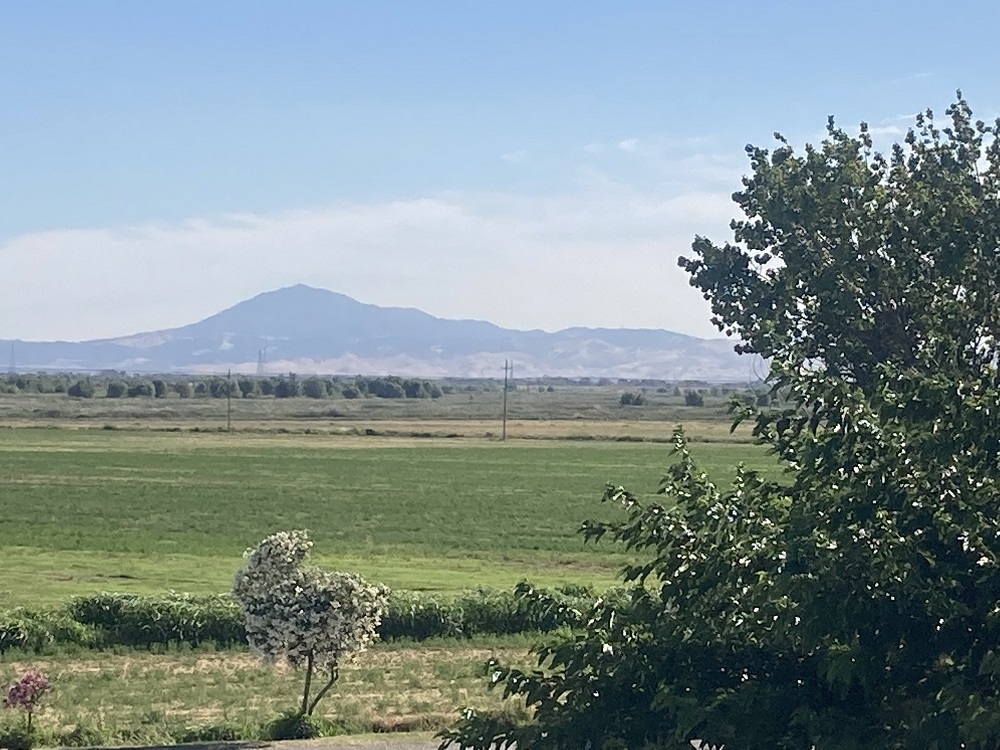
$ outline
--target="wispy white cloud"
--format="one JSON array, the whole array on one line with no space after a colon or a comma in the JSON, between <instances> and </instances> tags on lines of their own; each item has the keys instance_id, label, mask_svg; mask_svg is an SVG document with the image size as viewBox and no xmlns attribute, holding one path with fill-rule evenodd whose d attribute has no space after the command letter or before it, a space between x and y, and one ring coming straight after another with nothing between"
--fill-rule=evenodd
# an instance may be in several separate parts
<instances>
[{"instance_id":1,"label":"wispy white cloud","mask_svg":"<svg viewBox=\"0 0 1000 750\"><path fill-rule=\"evenodd\" d=\"M527 156L527 151L522 149L502 154L500 158L505 161L513 163L523 162Z\"/></svg>"},{"instance_id":2,"label":"wispy white cloud","mask_svg":"<svg viewBox=\"0 0 1000 750\"><path fill-rule=\"evenodd\" d=\"M541 198L507 193L456 193L414 200L342 204L269 214L235 214L176 223L40 232L18 236L0 246L0 260L6 278L15 280L0 299L0 337L84 339L183 325L260 292L300 282L336 290L375 304L413 306L443 317L481 318L512 327L554 329L574 325L663 327L701 335L714 335L707 306L675 263L697 232L724 239L735 209L726 191L698 187L641 190L594 172L573 191Z\"/></svg>"},{"instance_id":3,"label":"wispy white cloud","mask_svg":"<svg viewBox=\"0 0 1000 750\"><path fill-rule=\"evenodd\" d=\"M688 153L696 149L703 149L710 146L712 139L707 136L672 136L661 134L649 134L642 137L632 137L610 142L593 141L583 146L583 151L588 154L595 155L607 154L611 152L618 151L641 155L650 158L665 158L669 156Z\"/></svg>"},{"instance_id":4,"label":"wispy white cloud","mask_svg":"<svg viewBox=\"0 0 1000 750\"><path fill-rule=\"evenodd\" d=\"M906 133L906 129L900 126L894 125L869 126L869 133L873 136L898 135L902 135Z\"/></svg>"},{"instance_id":5,"label":"wispy white cloud","mask_svg":"<svg viewBox=\"0 0 1000 750\"><path fill-rule=\"evenodd\" d=\"M885 81L889 85L896 85L929 78L935 75L931 72L918 72L916 73L910 74Z\"/></svg>"}]
</instances>

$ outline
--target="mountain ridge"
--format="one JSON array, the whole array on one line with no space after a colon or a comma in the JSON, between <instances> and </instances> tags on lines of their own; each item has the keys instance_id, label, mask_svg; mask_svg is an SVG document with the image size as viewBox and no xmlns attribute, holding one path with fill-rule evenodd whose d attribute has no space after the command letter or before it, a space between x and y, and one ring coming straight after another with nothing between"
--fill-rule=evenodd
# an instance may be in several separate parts
<instances>
[{"instance_id":1,"label":"mountain ridge","mask_svg":"<svg viewBox=\"0 0 1000 750\"><path fill-rule=\"evenodd\" d=\"M113 369L134 372L255 372L262 352L267 373L286 372L334 374L393 374L430 377L478 377L495 370L498 358L515 359L521 376L599 377L720 380L743 380L748 376L748 358L736 356L731 340L703 339L663 329L570 327L556 331L507 329L483 320L438 318L416 308L378 306L332 291L299 284L258 294L201 320L178 327L78 342L0 342L16 349L19 369L92 371Z\"/></svg>"}]
</instances>

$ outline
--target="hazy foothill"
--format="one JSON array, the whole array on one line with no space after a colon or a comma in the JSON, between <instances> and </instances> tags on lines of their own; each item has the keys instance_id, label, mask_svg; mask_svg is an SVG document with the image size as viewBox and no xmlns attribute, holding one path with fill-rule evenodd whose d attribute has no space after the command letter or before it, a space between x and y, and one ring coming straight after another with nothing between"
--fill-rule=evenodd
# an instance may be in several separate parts
<instances>
[{"instance_id":1,"label":"hazy foothill","mask_svg":"<svg viewBox=\"0 0 1000 750\"><path fill-rule=\"evenodd\" d=\"M0 351L9 352L12 361L21 371L56 370L90 371L111 370L145 373L194 372L283 373L355 373L429 377L494 378L505 357L515 361L518 375L530 377L613 378L730 381L741 382L764 374L764 368L737 357L725 339L708 340L664 330L571 328L555 332L507 330L486 321L441 319L415 309L387 308L359 302L345 295L300 284L258 295L198 322L174 329L136 333L119 338L77 342L0 341Z\"/></svg>"},{"instance_id":2,"label":"hazy foothill","mask_svg":"<svg viewBox=\"0 0 1000 750\"><path fill-rule=\"evenodd\" d=\"M998 321L993 279L1000 278L1000 125L976 121L961 96L946 112L946 126L922 114L903 144L881 156L863 124L855 136L830 123L825 141L798 154L779 135L776 149L748 148L752 172L734 198L747 218L734 224L735 245L698 238L680 263L711 302L718 326L740 336L739 348L771 363L767 382L743 386L643 381L423 381L399 378L327 378L310 398L291 387L291 374L247 395L227 376L180 393L176 387L85 380L93 392L72 396L49 375L7 375L4 402L12 428L0 434L10 543L4 547L7 597L25 603L0 618L2 661L24 674L7 698L35 724L6 730L7 744L88 744L309 736L341 732L433 729L445 744L468 748L680 747L825 748L994 747L1000 738L997 600L1000 596ZM300 529L307 521L327 563L381 583L299 566L307 548L296 534L265 537L235 580L234 599L223 592L241 551L266 529ZM244 653L247 634L258 653L305 668L305 678L260 667ZM520 411L509 440L497 440L495 409L517 403ZM95 679L118 688L93 722ZM485 401L494 412L493 430L486 415L462 410ZM151 679L159 684L155 700L138 697ZM314 668L327 671L322 686L310 687ZM382 644L348 661L378 634Z\"/></svg>"}]
</instances>

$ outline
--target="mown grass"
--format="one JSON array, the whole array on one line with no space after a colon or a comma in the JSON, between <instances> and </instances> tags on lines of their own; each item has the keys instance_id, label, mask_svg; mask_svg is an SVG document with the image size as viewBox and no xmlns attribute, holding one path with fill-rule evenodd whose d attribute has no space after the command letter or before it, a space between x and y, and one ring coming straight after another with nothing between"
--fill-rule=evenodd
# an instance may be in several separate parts
<instances>
[{"instance_id":1,"label":"mown grass","mask_svg":"<svg viewBox=\"0 0 1000 750\"><path fill-rule=\"evenodd\" d=\"M225 726L247 739L259 737L262 724L282 711L296 707L302 685L302 674L283 668L266 667L247 652L176 651L162 654L136 653L90 653L0 660L0 682L9 683L31 666L43 670L55 687L35 721L44 734L56 741L79 725L99 734L103 744L153 745L171 744L197 728ZM414 646L379 645L344 667L334 688L319 705L316 714L346 732L436 730L451 722L461 706L501 707L501 694L488 691L482 670L485 660L496 655L508 662L528 664L527 645L522 637L468 644L445 643ZM21 717L0 717L9 723Z\"/></svg>"},{"instance_id":2,"label":"mown grass","mask_svg":"<svg viewBox=\"0 0 1000 750\"><path fill-rule=\"evenodd\" d=\"M0 602L33 606L61 601L71 594L107 590L149 593L171 589L193 592L226 591L244 550L277 529L308 528L313 532L318 563L356 571L394 587L452 591L483 585L506 587L525 577L543 585L577 583L610 584L625 558L613 545L584 546L576 531L583 518L609 516L616 510L597 503L606 480L652 495L669 459L669 446L651 443L389 439L308 435L187 433L44 429L0 430L0 547L5 573L0 582ZM741 459L769 473L778 469L760 449L748 444L698 443L692 449L709 474L723 481Z\"/></svg>"}]
</instances>

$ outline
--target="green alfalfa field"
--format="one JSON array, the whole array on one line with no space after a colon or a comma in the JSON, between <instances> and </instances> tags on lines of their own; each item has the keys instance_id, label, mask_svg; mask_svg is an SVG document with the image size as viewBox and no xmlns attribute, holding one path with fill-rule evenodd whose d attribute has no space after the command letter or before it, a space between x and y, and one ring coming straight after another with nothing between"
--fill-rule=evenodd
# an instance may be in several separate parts
<instances>
[{"instance_id":1,"label":"green alfalfa field","mask_svg":"<svg viewBox=\"0 0 1000 750\"><path fill-rule=\"evenodd\" d=\"M608 517L620 512L599 502L605 482L620 483L651 497L671 457L669 443L551 438L580 437L563 425L532 425L531 439L426 438L274 431L215 431L41 427L0 428L0 607L54 608L74 595L111 591L157 594L171 589L194 593L227 592L245 549L276 529L307 528L313 533L317 563L355 571L395 588L454 592L479 586L509 587L523 578L544 586L572 583L611 586L626 556L612 544L584 545L576 530L585 517ZM259 738L260 725L294 703L302 675L261 667L247 652L188 650L152 653L128 651L0 655L0 681L8 683L31 665L48 673L56 688L38 719L49 743L154 744L218 736ZM526 636L489 641L382 644L349 665L320 712L341 731L437 730L452 721L459 706L505 707L499 693L487 691L481 665L490 656L532 664ZM710 475L723 482L740 460L776 476L779 467L744 435L730 441L724 424L692 425L694 454ZM672 425L643 424L643 440L668 439ZM575 430L609 433L611 425L573 425ZM421 425L400 426L419 434Z\"/></svg>"},{"instance_id":2,"label":"green alfalfa field","mask_svg":"<svg viewBox=\"0 0 1000 750\"><path fill-rule=\"evenodd\" d=\"M227 591L245 549L276 530L307 527L313 535L316 563L355 571L395 588L452 592L479 586L508 587L525 578L541 586L583 582L599 588L613 584L626 556L612 544L585 545L576 531L584 518L609 517L620 511L599 502L605 482L620 483L639 493L652 495L670 459L670 444L650 442L390 438L323 434L176 432L114 429L19 428L0 430L0 607L56 605L75 595L101 591L156 593L171 590L198 593ZM694 443L694 454L710 475L724 481L740 461L775 475L779 469L770 457L745 441Z\"/></svg>"}]
</instances>

